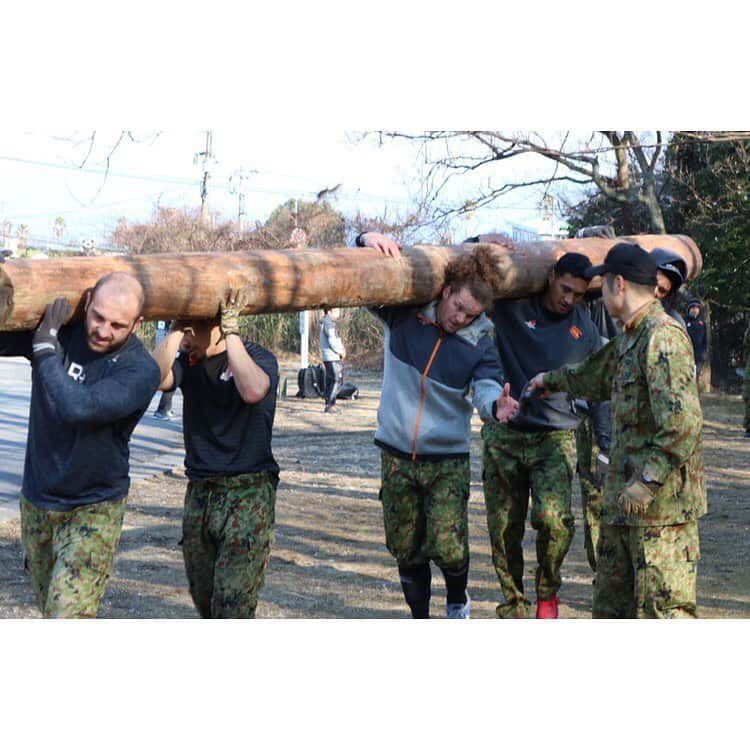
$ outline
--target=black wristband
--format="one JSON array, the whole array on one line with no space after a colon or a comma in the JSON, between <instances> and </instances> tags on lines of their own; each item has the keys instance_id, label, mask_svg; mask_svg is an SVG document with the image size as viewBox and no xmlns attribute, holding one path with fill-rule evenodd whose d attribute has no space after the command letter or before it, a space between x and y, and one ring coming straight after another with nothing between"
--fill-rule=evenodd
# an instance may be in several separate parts
<instances>
[{"instance_id":1,"label":"black wristband","mask_svg":"<svg viewBox=\"0 0 750 750\"><path fill-rule=\"evenodd\" d=\"M356 237L355 241L355 245L359 247L365 247L364 236L368 232L362 232Z\"/></svg>"}]
</instances>

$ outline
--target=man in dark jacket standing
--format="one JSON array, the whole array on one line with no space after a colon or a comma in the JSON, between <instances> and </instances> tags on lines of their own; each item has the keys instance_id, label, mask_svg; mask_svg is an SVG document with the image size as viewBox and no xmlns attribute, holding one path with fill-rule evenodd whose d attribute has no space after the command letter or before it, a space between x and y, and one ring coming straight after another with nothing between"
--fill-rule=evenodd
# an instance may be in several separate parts
<instances>
[{"instance_id":1,"label":"man in dark jacket standing","mask_svg":"<svg viewBox=\"0 0 750 750\"><path fill-rule=\"evenodd\" d=\"M573 538L572 483L576 463L575 432L580 419L566 393L557 394L547 401L525 395L525 385L538 371L580 361L601 346L602 339L581 301L588 287L584 274L592 263L584 256L574 252L562 256L550 272L547 288L536 296L516 300L496 300L491 313L498 350L514 398L519 399L519 414L507 424L486 423L482 429L485 501L494 564L506 601L497 607L498 617L529 617L530 602L524 593L522 540L531 495L531 525L537 532L535 585L537 597L536 618L557 619L559 611L558 592L562 582L561 567Z\"/></svg>"},{"instance_id":2,"label":"man in dark jacket standing","mask_svg":"<svg viewBox=\"0 0 750 750\"><path fill-rule=\"evenodd\" d=\"M68 323L73 308L62 297L49 306L36 332L0 333L0 356L27 356L32 362L32 387L28 438L21 500L22 541L39 608L45 617L95 617L112 570L115 551L119 540L129 486L129 439L159 383L159 368L134 334L145 296L138 280L121 272L102 277L86 298L84 321Z\"/></svg>"}]
</instances>

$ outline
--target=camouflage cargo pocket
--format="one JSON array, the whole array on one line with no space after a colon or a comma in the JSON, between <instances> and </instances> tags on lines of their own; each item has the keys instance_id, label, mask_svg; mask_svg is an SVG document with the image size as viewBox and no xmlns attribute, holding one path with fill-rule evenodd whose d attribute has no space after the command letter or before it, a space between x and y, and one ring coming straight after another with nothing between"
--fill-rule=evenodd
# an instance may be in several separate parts
<instances>
[{"instance_id":1,"label":"camouflage cargo pocket","mask_svg":"<svg viewBox=\"0 0 750 750\"><path fill-rule=\"evenodd\" d=\"M690 523L670 526L652 527L644 530L644 539L642 551L643 557L643 563L647 566L655 566L678 563L691 562L697 562L700 558L700 547L697 523Z\"/></svg>"}]
</instances>

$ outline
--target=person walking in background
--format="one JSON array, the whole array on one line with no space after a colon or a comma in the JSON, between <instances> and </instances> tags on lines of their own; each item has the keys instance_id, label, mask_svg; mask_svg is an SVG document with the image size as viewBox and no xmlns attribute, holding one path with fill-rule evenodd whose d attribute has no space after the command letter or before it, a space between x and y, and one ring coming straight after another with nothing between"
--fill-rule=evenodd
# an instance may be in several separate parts
<instances>
[{"instance_id":1,"label":"person walking in background","mask_svg":"<svg viewBox=\"0 0 750 750\"><path fill-rule=\"evenodd\" d=\"M324 307L324 316L321 321L320 334L320 342L321 354L325 369L325 403L324 412L329 413L336 412L336 397L343 384L343 360L346 355L346 350L338 330L338 320L340 316L339 308Z\"/></svg>"},{"instance_id":2,"label":"person walking in background","mask_svg":"<svg viewBox=\"0 0 750 750\"><path fill-rule=\"evenodd\" d=\"M172 406L174 395L174 390L167 392L162 392L158 406L153 415L154 418L162 420L169 420L175 416ZM166 338L170 325L170 321L160 320L156 322L155 337L155 347L158 347L161 342Z\"/></svg>"},{"instance_id":3,"label":"person walking in background","mask_svg":"<svg viewBox=\"0 0 750 750\"><path fill-rule=\"evenodd\" d=\"M694 356L696 371L696 376L699 381L707 359L707 336L705 323L701 316L701 307L700 302L696 299L692 299L688 305L688 317L685 321L685 326L693 346Z\"/></svg>"}]
</instances>

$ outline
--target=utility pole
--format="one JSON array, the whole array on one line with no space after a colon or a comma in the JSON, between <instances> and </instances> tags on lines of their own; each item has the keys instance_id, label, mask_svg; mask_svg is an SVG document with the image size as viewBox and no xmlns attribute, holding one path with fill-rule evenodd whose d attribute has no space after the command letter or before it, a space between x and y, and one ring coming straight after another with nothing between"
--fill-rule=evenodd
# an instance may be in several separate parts
<instances>
[{"instance_id":1,"label":"utility pole","mask_svg":"<svg viewBox=\"0 0 750 750\"><path fill-rule=\"evenodd\" d=\"M197 164L200 157L202 157L203 175L201 186L201 197L200 222L205 225L210 224L210 214L208 202L208 183L211 176L210 171L215 161L213 151L213 131L208 130L206 133L206 145L204 151L196 153L194 159L194 164Z\"/></svg>"},{"instance_id":2,"label":"utility pole","mask_svg":"<svg viewBox=\"0 0 750 750\"><path fill-rule=\"evenodd\" d=\"M246 170L240 167L229 179L229 188L230 194L238 194L238 216L237 220L238 226L238 235L241 235L243 230L243 217L246 213L245 208L245 195L243 189L243 183L247 178L247 173L257 174L258 170Z\"/></svg>"},{"instance_id":3,"label":"utility pole","mask_svg":"<svg viewBox=\"0 0 750 750\"><path fill-rule=\"evenodd\" d=\"M299 323L300 339L300 361L302 369L307 368L309 364L309 334L310 316L309 311L305 310L300 312ZM299 206L299 201L295 198L294 221L295 227L290 238L290 244L299 249L304 249L307 245L307 237L305 231L298 226Z\"/></svg>"}]
</instances>

